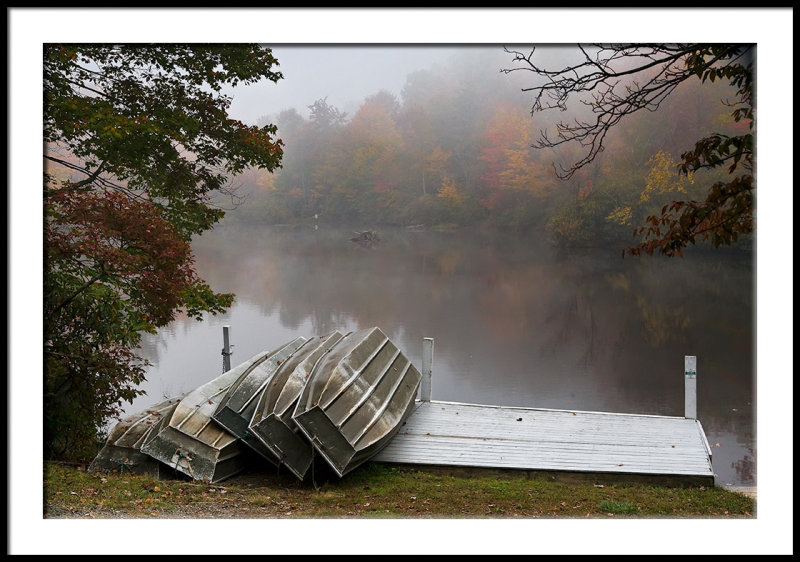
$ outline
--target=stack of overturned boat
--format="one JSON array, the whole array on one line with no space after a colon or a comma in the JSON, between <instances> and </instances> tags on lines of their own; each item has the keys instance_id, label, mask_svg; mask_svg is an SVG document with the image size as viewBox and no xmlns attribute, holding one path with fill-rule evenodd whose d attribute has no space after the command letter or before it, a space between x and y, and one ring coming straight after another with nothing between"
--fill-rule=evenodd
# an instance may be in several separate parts
<instances>
[{"instance_id":1,"label":"stack of overturned boat","mask_svg":"<svg viewBox=\"0 0 800 562\"><path fill-rule=\"evenodd\" d=\"M421 378L420 373L380 329L374 327L343 334L337 331L323 336L296 339L272 351L262 352L189 393L160 403L140 413L125 417L111 432L104 447L90 466L89 471L124 469L166 474L165 468L183 473L196 480L219 482L253 465L284 467L301 480L306 477L315 457L320 457L341 477L368 460L386 446L412 411Z\"/></svg>"}]
</instances>

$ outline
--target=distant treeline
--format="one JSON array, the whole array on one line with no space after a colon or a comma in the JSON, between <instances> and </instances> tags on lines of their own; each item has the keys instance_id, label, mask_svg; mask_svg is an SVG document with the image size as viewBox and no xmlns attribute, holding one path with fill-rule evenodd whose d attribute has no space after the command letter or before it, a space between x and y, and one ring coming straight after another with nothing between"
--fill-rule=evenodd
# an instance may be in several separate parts
<instances>
[{"instance_id":1,"label":"distant treeline","mask_svg":"<svg viewBox=\"0 0 800 562\"><path fill-rule=\"evenodd\" d=\"M507 229L545 231L555 244L584 245L614 241L632 242L632 228L673 200L698 198L716 177L678 176L676 169L680 154L692 148L697 139L712 132L734 132L736 127L724 102L731 93L719 84L686 83L676 90L657 112L636 113L611 131L601 156L566 182L556 178L554 165L580 160L580 147L566 146L559 152L531 148L541 133L559 120L571 121L578 113L530 113L531 100L522 90L534 76L500 71L510 63L510 56L501 49L409 75L399 99L384 90L366 98L352 116L320 99L310 106L307 119L294 108L261 119L278 125L278 136L285 142L282 167L274 173L251 170L233 180L246 202L227 214L226 222L288 223L315 219L322 223L377 225L481 225Z\"/></svg>"}]
</instances>

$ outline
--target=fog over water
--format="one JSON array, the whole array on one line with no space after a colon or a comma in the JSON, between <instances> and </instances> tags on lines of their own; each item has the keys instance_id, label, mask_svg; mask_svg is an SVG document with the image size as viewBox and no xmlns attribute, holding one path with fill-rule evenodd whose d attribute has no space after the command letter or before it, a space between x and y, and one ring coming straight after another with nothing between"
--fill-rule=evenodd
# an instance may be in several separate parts
<instances>
[{"instance_id":1,"label":"fog over water","mask_svg":"<svg viewBox=\"0 0 800 562\"><path fill-rule=\"evenodd\" d=\"M286 142L283 167L270 176L254 171L235 179L243 203L231 209L220 227L195 242L201 274L215 290L236 293L237 302L229 313L204 325L179 320L144 343L154 368L148 375L148 396L134 401L133 408L190 390L215 376L217 334L207 328L232 323L238 361L296 338L379 325L418 365L422 337L437 340L436 399L502 405L681 416L683 403L682 356L697 355L710 372L700 379L700 411L715 454L715 465L721 484L755 485L754 397L755 371L753 252L678 260L650 259L623 262L615 248L556 252L549 239L580 246L607 236L613 205L591 215L581 201L604 202L602 193L635 201L646 180L644 163L660 149L677 154L731 112L719 100L733 90L693 82L681 88L653 115L631 117L611 131L605 152L571 182L560 183L551 176L553 162L576 160L578 150L531 151L536 132L565 117L553 112L527 115L533 99L524 91L537 81L501 44L401 45L278 44L271 46L284 79L231 89L231 116L250 124L278 123L278 136ZM360 252L346 241L345 224L380 224L461 223L460 234L426 232L411 234L395 227L380 227L389 236L375 252ZM536 45L538 64L558 69L577 60L573 45ZM491 226L523 232L483 237L471 228L483 207L492 213ZM311 216L322 216L322 230L309 231ZM268 224L299 222L301 229L270 228ZM454 190L446 206L441 203L448 182ZM581 114L581 105L574 101L568 119ZM507 46L528 53L533 46Z\"/></svg>"},{"instance_id":2,"label":"fog over water","mask_svg":"<svg viewBox=\"0 0 800 562\"><path fill-rule=\"evenodd\" d=\"M195 241L199 271L217 290L237 293L237 301L228 313L199 323L181 319L145 340L144 353L153 364L145 386L149 394L133 402L131 412L199 386L221 374L222 325L230 325L234 352L231 365L242 363L257 353L277 348L293 339L379 326L416 365L421 365L422 338L435 338L433 399L495 405L679 416L684 414L683 356L698 355L698 416L710 440L719 484L755 485L754 370L755 366L753 261L745 252L704 253L681 260L621 260L614 251L557 251L536 238L472 232L416 232L393 228L382 228L380 245L367 249L350 241L350 230L339 228L283 228L224 226Z\"/></svg>"}]
</instances>

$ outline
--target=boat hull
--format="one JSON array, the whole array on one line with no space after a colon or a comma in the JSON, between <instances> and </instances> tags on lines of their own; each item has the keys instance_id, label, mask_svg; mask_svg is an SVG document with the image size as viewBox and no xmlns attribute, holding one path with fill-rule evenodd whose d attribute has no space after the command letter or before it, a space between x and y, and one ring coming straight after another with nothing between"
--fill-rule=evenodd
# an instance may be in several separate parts
<instances>
[{"instance_id":1,"label":"boat hull","mask_svg":"<svg viewBox=\"0 0 800 562\"><path fill-rule=\"evenodd\" d=\"M219 482L245 469L251 462L249 451L236 437L212 419L212 414L233 383L244 373L255 367L271 355L263 352L187 394L177 405L171 416L165 417L151 433L141 448L142 452L195 479L208 482Z\"/></svg>"},{"instance_id":2,"label":"boat hull","mask_svg":"<svg viewBox=\"0 0 800 562\"><path fill-rule=\"evenodd\" d=\"M257 406L259 397L282 365L286 363L305 342L306 338L298 338L274 351L267 357L252 368L243 372L230 388L218 405L212 416L215 421L274 466L278 466L280 462L278 456L250 431L250 423Z\"/></svg>"},{"instance_id":3,"label":"boat hull","mask_svg":"<svg viewBox=\"0 0 800 562\"><path fill-rule=\"evenodd\" d=\"M385 447L411 412L421 379L421 374L378 327L348 333L323 358L307 382L295 408L292 418L317 452L327 461L340 477L351 471Z\"/></svg>"},{"instance_id":4,"label":"boat hull","mask_svg":"<svg viewBox=\"0 0 800 562\"><path fill-rule=\"evenodd\" d=\"M325 336L311 338L287 361L282 365L271 381L264 389L260 396L249 427L250 433L254 435L279 458L280 462L285 466L299 479L303 480L312 462L314 451L311 444L300 431L297 425L291 417L298 399L308 379L321 359L343 336L338 331Z\"/></svg>"},{"instance_id":5,"label":"boat hull","mask_svg":"<svg viewBox=\"0 0 800 562\"><path fill-rule=\"evenodd\" d=\"M141 447L151 433L166 416L170 418L182 396L166 400L151 406L145 410L125 417L112 429L103 447L87 469L88 472L103 472L118 471L122 473L128 471L138 474L147 474L160 478L164 476L166 465L146 454L141 452Z\"/></svg>"}]
</instances>

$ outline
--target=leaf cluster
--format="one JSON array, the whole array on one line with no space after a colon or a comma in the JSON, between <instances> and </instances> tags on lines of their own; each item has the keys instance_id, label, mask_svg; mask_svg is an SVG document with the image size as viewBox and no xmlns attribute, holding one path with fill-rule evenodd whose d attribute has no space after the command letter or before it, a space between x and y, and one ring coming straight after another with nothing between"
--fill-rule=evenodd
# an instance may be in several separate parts
<instances>
[{"instance_id":1,"label":"leaf cluster","mask_svg":"<svg viewBox=\"0 0 800 562\"><path fill-rule=\"evenodd\" d=\"M663 207L660 215L652 215L646 218L645 224L634 229L634 236L642 235L646 240L622 253L631 255L652 254L657 251L670 256L683 255L683 249L690 244L695 244L700 240L708 240L716 247L731 245L742 235L753 231L753 176L743 175L726 182L717 182L710 187L706 199L702 201L675 201Z\"/></svg>"},{"instance_id":2,"label":"leaf cluster","mask_svg":"<svg viewBox=\"0 0 800 562\"><path fill-rule=\"evenodd\" d=\"M142 333L167 325L179 312L197 319L226 310L234 295L214 292L196 273L190 238L212 227L225 213L212 204L212 194L225 190L231 176L251 167L273 170L280 166L283 151L274 125L249 126L227 116L231 99L222 93L223 87L281 78L270 50L257 45L183 45L179 44L107 45L47 44L44 50L44 158L48 167L44 176L45 258L44 296L45 414L45 453L62 455L90 440L109 418L118 414L122 403L137 397L147 363L137 354Z\"/></svg>"},{"instance_id":3,"label":"leaf cluster","mask_svg":"<svg viewBox=\"0 0 800 562\"><path fill-rule=\"evenodd\" d=\"M726 166L731 176L742 166L745 172L729 181L712 184L704 201L677 201L663 207L661 214L648 216L644 225L634 229L634 236L643 236L643 241L622 253L633 255L658 251L670 256L681 255L683 248L699 239L709 240L716 246L733 243L739 236L753 231L752 208L754 184L752 173L754 108L753 103L753 44L615 44L607 45L577 46L582 56L581 62L555 69L541 68L533 59L535 48L529 52L511 51L518 66L503 71L529 70L544 80L541 84L527 89L536 93L531 113L554 108L566 111L568 98L576 95L590 110L592 118L569 123L561 122L556 127L557 137L551 140L544 130L536 148L552 148L575 142L585 150L585 155L560 170L559 177L567 179L596 159L604 149L609 131L623 119L642 110L656 111L681 83L695 78L712 83L725 80L737 90L731 116L735 122L747 121L749 132L734 137L716 133L698 139L692 149L683 153L677 169L687 177L699 170Z\"/></svg>"},{"instance_id":4,"label":"leaf cluster","mask_svg":"<svg viewBox=\"0 0 800 562\"><path fill-rule=\"evenodd\" d=\"M227 116L232 99L221 93L222 86L249 83L265 78L276 82L282 74L268 70L277 62L268 49L255 45L158 45L129 46L107 45L46 45L44 57L44 141L62 147L75 159L70 161L46 153L44 157L84 174L78 185L93 184L146 198L163 206L167 215L187 238L208 228L222 217L220 211L206 206L208 194L224 187L231 176L251 166L273 170L280 165L282 142L274 139L275 125L249 126Z\"/></svg>"}]
</instances>

